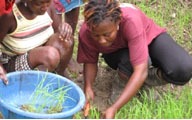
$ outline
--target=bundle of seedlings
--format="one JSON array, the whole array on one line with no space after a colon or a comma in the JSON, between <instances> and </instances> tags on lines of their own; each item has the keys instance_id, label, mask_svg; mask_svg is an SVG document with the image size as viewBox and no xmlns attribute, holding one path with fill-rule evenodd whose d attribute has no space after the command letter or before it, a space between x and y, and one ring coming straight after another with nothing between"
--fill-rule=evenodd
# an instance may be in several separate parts
<instances>
[{"instance_id":1,"label":"bundle of seedlings","mask_svg":"<svg viewBox=\"0 0 192 120\"><path fill-rule=\"evenodd\" d=\"M64 85L60 83L60 81L52 83L52 82L45 83L46 81L46 76L43 77L43 78L38 84L36 88L32 94L31 95L29 99L26 103L19 106L22 110L35 113L42 113L49 114L58 113L62 112L65 107L70 107L68 106L64 106L64 101L65 103L66 99L71 99L74 101L75 101L73 98L69 97L67 93L72 87L69 86L71 85Z\"/></svg>"}]
</instances>

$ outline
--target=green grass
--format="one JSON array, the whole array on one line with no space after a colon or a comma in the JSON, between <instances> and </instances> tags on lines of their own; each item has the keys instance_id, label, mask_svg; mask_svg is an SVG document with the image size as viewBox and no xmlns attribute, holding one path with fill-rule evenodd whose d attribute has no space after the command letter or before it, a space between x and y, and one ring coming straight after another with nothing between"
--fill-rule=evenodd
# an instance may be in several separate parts
<instances>
[{"instance_id":1,"label":"green grass","mask_svg":"<svg viewBox=\"0 0 192 120\"><path fill-rule=\"evenodd\" d=\"M161 118L167 119L171 118L172 119L176 118L177 119L192 119L192 81L188 85L184 86L180 92L175 89L171 89L171 86L168 91L161 94L158 100L157 100L149 96L154 96L155 92L152 88L149 92L141 91L141 97L135 97L122 108L116 115L115 119L138 119L142 118L150 119L154 118L155 119L163 119ZM136 5L159 25L166 28L168 32L175 40L179 44L184 48L191 54L192 54L192 1L185 2L182 0L120 0L121 2L132 3ZM100 119L100 112L98 111L96 105L90 109L95 112L90 112L89 117L91 119ZM79 119L83 118L81 112L80 112L74 116ZM103 64L103 61L101 59L100 64ZM79 19L83 19L82 14ZM83 10L81 9L81 15ZM77 41L75 45L77 47ZM77 49L75 46L75 52Z\"/></svg>"},{"instance_id":2,"label":"green grass","mask_svg":"<svg viewBox=\"0 0 192 120\"><path fill-rule=\"evenodd\" d=\"M90 119L100 119L102 115L101 113L102 112L98 110L96 106L91 106L88 117ZM76 114L75 114L74 118L77 119L84 119L83 112L81 112L83 111L79 112Z\"/></svg>"},{"instance_id":3,"label":"green grass","mask_svg":"<svg viewBox=\"0 0 192 120\"><path fill-rule=\"evenodd\" d=\"M142 93L140 97L135 97L122 108L118 112L116 115L115 119L191 119L192 117L192 89L186 85L181 92L179 96L173 92L171 86L168 90L168 91L162 94L158 94L160 95L158 99L155 98L156 94L154 89L150 89L149 93L144 90L139 92L143 92ZM94 106L92 106L89 113L89 119L97 119L101 118L102 115L100 111ZM80 112L75 115L76 120L77 119L83 119L82 112Z\"/></svg>"},{"instance_id":4,"label":"green grass","mask_svg":"<svg viewBox=\"0 0 192 120\"><path fill-rule=\"evenodd\" d=\"M125 119L127 118L132 119L188 119L192 118L192 105L191 107L192 101L192 89L186 86L181 93L181 96L180 96L173 94L173 91L171 91L171 87L168 92L161 94L161 97L157 100L152 97L151 96L150 98L148 94L152 94L150 95L154 97L155 93L152 89L149 93L144 92L140 98L136 97L134 98L128 103L117 113L116 118L120 118Z\"/></svg>"},{"instance_id":5,"label":"green grass","mask_svg":"<svg viewBox=\"0 0 192 120\"><path fill-rule=\"evenodd\" d=\"M52 83L51 81L47 83L46 84L47 76L48 75L43 76L41 80L37 85L35 89L29 98L28 102L27 100L27 105L26 103L21 105L20 108L21 109L29 112L38 113L44 113L49 114L58 113L62 112L63 109L66 109L64 108L69 106L63 106L63 102L64 103L66 99L72 99L73 101L73 98L69 97L70 96L66 93L71 89L71 86L69 85L63 85L61 84L59 79L55 79L53 80L58 82L56 83Z\"/></svg>"}]
</instances>

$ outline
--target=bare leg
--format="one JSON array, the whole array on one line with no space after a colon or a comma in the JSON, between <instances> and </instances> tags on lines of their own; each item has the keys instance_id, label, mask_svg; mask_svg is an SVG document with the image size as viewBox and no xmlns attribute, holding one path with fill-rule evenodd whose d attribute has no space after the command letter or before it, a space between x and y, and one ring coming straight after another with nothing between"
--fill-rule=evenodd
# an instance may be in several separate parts
<instances>
[{"instance_id":1,"label":"bare leg","mask_svg":"<svg viewBox=\"0 0 192 120\"><path fill-rule=\"evenodd\" d=\"M37 68L40 70L45 71L54 71L58 65L60 60L60 55L57 49L53 47L49 46L40 46L42 47L38 47L33 49L29 51L28 56L28 61L29 65L32 69Z\"/></svg>"},{"instance_id":2,"label":"bare leg","mask_svg":"<svg viewBox=\"0 0 192 120\"><path fill-rule=\"evenodd\" d=\"M78 21L79 15L79 7L76 8L70 11L65 14L65 21L69 24L70 24L73 30L73 35L75 32Z\"/></svg>"},{"instance_id":3,"label":"bare leg","mask_svg":"<svg viewBox=\"0 0 192 120\"><path fill-rule=\"evenodd\" d=\"M73 35L75 34L76 28L78 22L79 14L79 10L80 8L78 7L74 9L65 14L65 21L70 24L73 30ZM70 61L68 66L69 72L73 72L77 74L82 73L82 66L76 62L77 61L72 58ZM67 72L66 75L68 74Z\"/></svg>"}]
</instances>

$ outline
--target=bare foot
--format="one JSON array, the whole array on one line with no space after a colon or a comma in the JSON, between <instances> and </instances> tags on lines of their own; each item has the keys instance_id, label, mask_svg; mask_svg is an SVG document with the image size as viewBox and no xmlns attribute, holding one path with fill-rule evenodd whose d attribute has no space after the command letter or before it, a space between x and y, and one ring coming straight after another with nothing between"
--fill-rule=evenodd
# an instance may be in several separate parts
<instances>
[{"instance_id":1,"label":"bare foot","mask_svg":"<svg viewBox=\"0 0 192 120\"><path fill-rule=\"evenodd\" d=\"M70 72L78 74L82 74L83 70L83 69L82 65L78 63L72 58L69 63L68 66L69 73Z\"/></svg>"}]
</instances>

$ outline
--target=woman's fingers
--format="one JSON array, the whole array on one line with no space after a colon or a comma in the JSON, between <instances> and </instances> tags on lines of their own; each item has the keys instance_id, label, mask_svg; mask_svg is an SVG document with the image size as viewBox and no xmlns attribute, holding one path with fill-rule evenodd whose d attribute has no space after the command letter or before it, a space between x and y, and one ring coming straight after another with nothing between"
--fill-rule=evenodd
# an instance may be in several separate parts
<instances>
[{"instance_id":1,"label":"woman's fingers","mask_svg":"<svg viewBox=\"0 0 192 120\"><path fill-rule=\"evenodd\" d=\"M8 84L8 80L6 76L6 74L3 68L2 67L1 65L0 67L0 79L2 79L4 84L7 85Z\"/></svg>"},{"instance_id":2,"label":"woman's fingers","mask_svg":"<svg viewBox=\"0 0 192 120\"><path fill-rule=\"evenodd\" d=\"M72 31L73 33L71 26L70 25L66 23L62 23L59 27L59 31L63 38L68 39L72 36Z\"/></svg>"}]
</instances>

